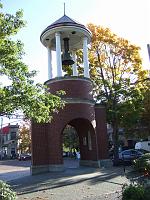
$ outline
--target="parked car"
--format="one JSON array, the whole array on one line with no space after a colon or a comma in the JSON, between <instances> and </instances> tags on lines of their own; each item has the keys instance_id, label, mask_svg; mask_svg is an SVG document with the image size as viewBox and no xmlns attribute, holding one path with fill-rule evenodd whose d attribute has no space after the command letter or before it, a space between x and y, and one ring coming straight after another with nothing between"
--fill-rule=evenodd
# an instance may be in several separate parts
<instances>
[{"instance_id":1,"label":"parked car","mask_svg":"<svg viewBox=\"0 0 150 200\"><path fill-rule=\"evenodd\" d=\"M142 156L143 154L143 153L137 150L133 149L127 149L129 150L125 150L119 153L119 160L123 162L131 162L136 159Z\"/></svg>"},{"instance_id":2,"label":"parked car","mask_svg":"<svg viewBox=\"0 0 150 200\"><path fill-rule=\"evenodd\" d=\"M21 161L31 160L31 154L21 154L18 156L18 160Z\"/></svg>"},{"instance_id":3,"label":"parked car","mask_svg":"<svg viewBox=\"0 0 150 200\"><path fill-rule=\"evenodd\" d=\"M68 157L68 152L63 152L63 157Z\"/></svg>"},{"instance_id":4,"label":"parked car","mask_svg":"<svg viewBox=\"0 0 150 200\"><path fill-rule=\"evenodd\" d=\"M140 141L142 142L137 142L135 145L135 149L140 150L144 150L148 152L150 152L150 141Z\"/></svg>"}]
</instances>

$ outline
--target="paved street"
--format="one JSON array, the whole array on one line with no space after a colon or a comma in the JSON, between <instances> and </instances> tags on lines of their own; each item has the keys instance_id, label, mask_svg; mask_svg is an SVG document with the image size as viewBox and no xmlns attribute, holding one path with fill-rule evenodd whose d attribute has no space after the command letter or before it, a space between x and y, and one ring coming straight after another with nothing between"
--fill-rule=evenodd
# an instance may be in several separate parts
<instances>
[{"instance_id":1,"label":"paved street","mask_svg":"<svg viewBox=\"0 0 150 200\"><path fill-rule=\"evenodd\" d=\"M30 171L31 161L26 161L10 160L2 160L4 161L0 161L0 180L3 180L8 181L20 178L25 176L29 176L30 175ZM64 166L67 168L77 168L79 167L79 163L78 160L73 160L65 159L64 162Z\"/></svg>"},{"instance_id":2,"label":"paved street","mask_svg":"<svg viewBox=\"0 0 150 200\"><path fill-rule=\"evenodd\" d=\"M118 198L120 194L117 192L121 190L123 184L128 182L127 178L126 178L122 167L114 167L107 169L103 168L99 169L88 167L78 167L78 160L65 160L66 171L62 172L57 172L49 173L33 176L30 175L30 161L18 161L13 160L9 161L0 161L0 179L5 180L17 191L18 197L19 200L27 199L30 200L34 200L38 199L45 200L51 199L49 200L103 200L105 199L114 200Z\"/></svg>"},{"instance_id":3,"label":"paved street","mask_svg":"<svg viewBox=\"0 0 150 200\"><path fill-rule=\"evenodd\" d=\"M30 171L31 161L26 161L10 160L2 160L4 161L0 161L0 180L3 180L8 181L20 178L25 176L29 176L30 175ZM78 160L71 159L64 159L64 166L67 168L77 168L79 167L79 163Z\"/></svg>"},{"instance_id":4,"label":"paved street","mask_svg":"<svg viewBox=\"0 0 150 200\"><path fill-rule=\"evenodd\" d=\"M4 161L0 161L0 180L8 181L20 178L25 176L29 176L30 174L30 167L31 163L30 161L26 161L10 160L2 160Z\"/></svg>"}]
</instances>

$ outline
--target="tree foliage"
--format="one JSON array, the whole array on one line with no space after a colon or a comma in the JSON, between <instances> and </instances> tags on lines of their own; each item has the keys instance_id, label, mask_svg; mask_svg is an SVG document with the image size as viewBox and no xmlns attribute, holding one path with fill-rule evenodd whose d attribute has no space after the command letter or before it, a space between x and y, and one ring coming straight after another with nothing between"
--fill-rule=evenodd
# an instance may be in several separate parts
<instances>
[{"instance_id":1,"label":"tree foliage","mask_svg":"<svg viewBox=\"0 0 150 200\"><path fill-rule=\"evenodd\" d=\"M141 114L141 123L143 127L146 127L146 132L149 137L150 135L150 83L149 85L149 89L148 87L146 91L145 91L143 104L143 108L144 108L142 113Z\"/></svg>"},{"instance_id":2,"label":"tree foliage","mask_svg":"<svg viewBox=\"0 0 150 200\"><path fill-rule=\"evenodd\" d=\"M108 122L112 125L113 131L113 136L115 151L116 162L118 158L118 130L120 126L124 127L124 123L127 123L127 127L128 125L133 123L133 119L136 123L137 117L141 110L142 109L140 105L143 99L142 88L143 90L142 80L146 78L147 73L142 67L142 61L139 52L140 48L132 44L127 40L119 37L113 33L107 28L103 28L89 23L88 27L91 31L93 35L89 57L90 59L91 73L91 77L94 83L95 89L95 96L96 100L106 105L107 109L108 117ZM129 118L129 112L132 117L134 118ZM122 120L125 118L127 119L128 116L128 121ZM142 84L136 84L137 82Z\"/></svg>"},{"instance_id":3,"label":"tree foliage","mask_svg":"<svg viewBox=\"0 0 150 200\"><path fill-rule=\"evenodd\" d=\"M92 33L92 41L89 50L90 76L93 82L94 88L94 92L93 90L95 101L98 103L104 104L107 109L107 122L111 124L113 129L113 138L115 150L116 161L118 157L118 131L119 127L126 127L135 129L140 116L143 111L143 103L145 87L144 81L146 80L148 75L147 71L142 69L142 60L139 52L140 48L137 46L132 44L127 40L118 36L110 31L108 28L104 28L93 24L88 24L88 28ZM77 52L77 58L79 69L79 75L82 76L83 72L81 62L82 64L82 52L81 50Z\"/></svg>"},{"instance_id":4,"label":"tree foliage","mask_svg":"<svg viewBox=\"0 0 150 200\"><path fill-rule=\"evenodd\" d=\"M142 107L140 106L143 99L143 95L142 91L144 87L143 88L142 81L147 77L147 73L142 67L142 61L139 52L140 48L132 44L127 40L119 37L113 33L107 28L106 29L89 23L88 27L91 31L93 35L91 47L89 57L90 55L91 72L91 76L93 80L95 87L95 92L96 100L101 102L105 104L107 108L108 118L108 122L112 125L113 131L113 137L116 162L118 158L118 131L119 127L129 126L136 123L138 120L139 113L141 113Z\"/></svg>"},{"instance_id":5,"label":"tree foliage","mask_svg":"<svg viewBox=\"0 0 150 200\"><path fill-rule=\"evenodd\" d=\"M138 46L132 44L127 40L118 36L110 31L108 28L104 28L93 24L88 24L88 28L92 33L92 41L89 50L90 76L93 82L94 88L93 94L96 102L100 103L105 105L107 109L107 122L112 125L113 131L113 137L115 156L117 162L118 156L118 135L119 127L123 127L126 132L131 134L139 132L139 131L144 124L148 126L149 122L149 89L148 85L149 81L148 77L148 73L145 69L144 71L142 65L142 60L139 53L140 49ZM79 71L79 76L83 76L83 71L82 62L83 54L81 49L77 53L77 63ZM65 71L69 74L71 74L70 69L68 70L66 67Z\"/></svg>"},{"instance_id":6,"label":"tree foliage","mask_svg":"<svg viewBox=\"0 0 150 200\"><path fill-rule=\"evenodd\" d=\"M124 127L126 134L130 136L131 137L142 139L147 139L147 138L150 134L150 127L149 123L150 119L150 113L149 115L150 109L150 80L147 75L147 77L145 79L144 77L136 82L135 83L137 89L136 90L136 94L135 92L131 94L131 99L128 99L125 103L124 101L121 107L123 115L121 122L121 125Z\"/></svg>"},{"instance_id":7,"label":"tree foliage","mask_svg":"<svg viewBox=\"0 0 150 200\"><path fill-rule=\"evenodd\" d=\"M78 150L79 148L79 139L77 133L73 127L69 125L67 125L63 132L63 142L64 148L68 148L71 153L73 149L74 151L75 149Z\"/></svg>"},{"instance_id":8,"label":"tree foliage","mask_svg":"<svg viewBox=\"0 0 150 200\"><path fill-rule=\"evenodd\" d=\"M26 25L22 18L23 16L23 11L21 10L17 11L15 15L8 14L3 13L3 8L1 3L0 7L1 11L0 16L0 75L7 78L7 85L0 84L0 115L8 115L16 111L21 110L24 114L26 118L33 119L38 122L48 122L51 118L53 112L57 112L63 105L60 96L63 93L59 93L55 95L50 94L46 89L46 86L38 83L34 84L33 78L37 71L29 71L28 67L24 62L23 64L22 58L24 54L23 48L23 44L18 39L17 41L13 40L13 36L17 34L20 29Z\"/></svg>"},{"instance_id":9,"label":"tree foliage","mask_svg":"<svg viewBox=\"0 0 150 200\"><path fill-rule=\"evenodd\" d=\"M16 200L17 198L16 192L12 190L11 186L4 182L5 181L0 180L0 199L3 200Z\"/></svg>"},{"instance_id":10,"label":"tree foliage","mask_svg":"<svg viewBox=\"0 0 150 200\"><path fill-rule=\"evenodd\" d=\"M31 153L31 135L30 126L27 124L25 124L19 128L19 132L18 137L19 144L18 148L19 152L24 153Z\"/></svg>"}]
</instances>

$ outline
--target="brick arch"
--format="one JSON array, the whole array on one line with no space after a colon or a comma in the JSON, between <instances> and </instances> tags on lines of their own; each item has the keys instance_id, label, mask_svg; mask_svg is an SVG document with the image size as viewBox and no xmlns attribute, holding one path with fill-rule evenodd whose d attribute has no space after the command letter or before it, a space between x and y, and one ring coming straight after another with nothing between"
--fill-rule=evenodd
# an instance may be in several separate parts
<instances>
[{"instance_id":1,"label":"brick arch","mask_svg":"<svg viewBox=\"0 0 150 200\"><path fill-rule=\"evenodd\" d=\"M62 149L62 132L66 126L68 124L72 124L76 128L79 135L80 144L82 144L81 141L82 140L80 135L84 135L82 133L82 129L84 132L85 131L87 135L87 127L90 126L91 127L90 129L92 130L92 126L91 123L94 119L95 115L94 114L94 109L93 105L80 103L81 104L66 104L65 109L60 110L59 113L54 115L52 123L48 124L47 130L48 136L48 148L49 160L49 164L63 164ZM88 156L84 156L84 152L83 149L85 148L81 148L82 150L82 157L85 158ZM83 129L83 123L85 124L85 121L88 126L86 126L85 126L84 130Z\"/></svg>"},{"instance_id":2,"label":"brick arch","mask_svg":"<svg viewBox=\"0 0 150 200\"><path fill-rule=\"evenodd\" d=\"M63 166L62 147L62 132L67 124L72 125L77 130L79 137L81 156L80 164L85 165L99 167L103 161L108 158L107 141L106 115L105 108L100 105L95 105L92 94L92 83L90 79L78 77L61 77L47 81L46 83L49 88L49 92L55 94L58 90L63 90L67 93L63 97L66 102L64 109L59 110L59 113L55 113L53 116L53 119L51 123L43 124L32 123L32 129L31 133L32 139L32 160L31 173L34 174L51 171L57 171L62 170ZM91 141L91 149L89 146L89 141Z\"/></svg>"},{"instance_id":3,"label":"brick arch","mask_svg":"<svg viewBox=\"0 0 150 200\"><path fill-rule=\"evenodd\" d=\"M95 130L93 126L89 120L88 119L80 118L76 118L74 119L73 119L65 125L65 126L62 130L61 133L63 136L63 132L67 124L68 125L70 125L75 128L76 131L78 135L79 139L80 151L82 161L83 160L97 160L97 156L96 141L96 137Z\"/></svg>"}]
</instances>

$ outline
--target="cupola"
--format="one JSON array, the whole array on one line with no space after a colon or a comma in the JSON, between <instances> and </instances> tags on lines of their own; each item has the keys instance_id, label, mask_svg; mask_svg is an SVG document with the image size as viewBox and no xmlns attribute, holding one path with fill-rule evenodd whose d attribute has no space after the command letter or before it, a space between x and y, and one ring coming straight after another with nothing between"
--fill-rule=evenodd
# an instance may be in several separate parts
<instances>
[{"instance_id":1,"label":"cupola","mask_svg":"<svg viewBox=\"0 0 150 200\"><path fill-rule=\"evenodd\" d=\"M89 72L88 51L88 44L90 43L91 39L91 32L83 25L77 22L66 15L64 13L64 16L63 16L47 27L42 33L40 37L40 39L43 45L47 48L48 52L48 79L50 79L54 78L53 76L52 55L51 51L56 51L56 60L57 72L56 77L62 77L63 73L62 72L62 65L72 65L73 72L73 76L78 76L78 71L76 61L76 51L80 49L83 49L83 59L84 73L84 77L90 78L89 77Z\"/></svg>"}]
</instances>

